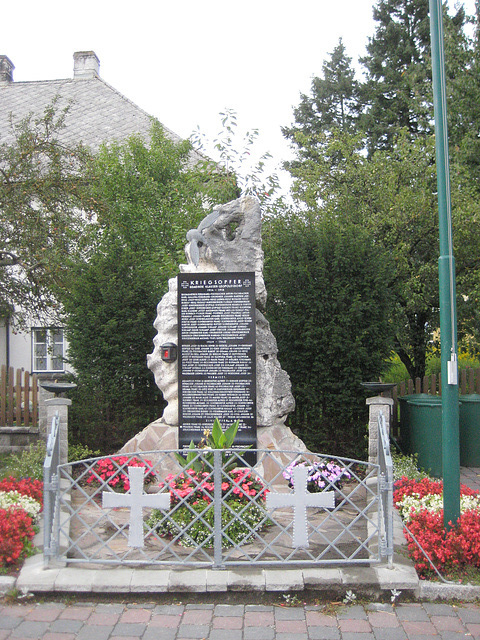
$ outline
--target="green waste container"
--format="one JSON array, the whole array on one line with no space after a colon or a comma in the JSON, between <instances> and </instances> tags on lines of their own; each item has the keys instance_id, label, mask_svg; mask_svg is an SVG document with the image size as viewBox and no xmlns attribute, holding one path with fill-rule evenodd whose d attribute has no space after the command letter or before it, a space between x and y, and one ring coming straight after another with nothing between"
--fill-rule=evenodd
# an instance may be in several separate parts
<instances>
[{"instance_id":1,"label":"green waste container","mask_svg":"<svg viewBox=\"0 0 480 640\"><path fill-rule=\"evenodd\" d=\"M460 466L480 467L480 394L460 395L459 419L460 441Z\"/></svg>"},{"instance_id":2,"label":"green waste container","mask_svg":"<svg viewBox=\"0 0 480 640\"><path fill-rule=\"evenodd\" d=\"M419 396L414 394L407 395L398 397L398 401L400 409L400 442L399 442L402 452L406 454L411 454L415 452L411 447L410 422L410 406L408 401ZM419 394L422 396L428 394Z\"/></svg>"},{"instance_id":3,"label":"green waste container","mask_svg":"<svg viewBox=\"0 0 480 640\"><path fill-rule=\"evenodd\" d=\"M408 412L410 447L410 453L418 453L418 465L435 477L442 477L442 397L426 394L411 395L407 401Z\"/></svg>"}]
</instances>

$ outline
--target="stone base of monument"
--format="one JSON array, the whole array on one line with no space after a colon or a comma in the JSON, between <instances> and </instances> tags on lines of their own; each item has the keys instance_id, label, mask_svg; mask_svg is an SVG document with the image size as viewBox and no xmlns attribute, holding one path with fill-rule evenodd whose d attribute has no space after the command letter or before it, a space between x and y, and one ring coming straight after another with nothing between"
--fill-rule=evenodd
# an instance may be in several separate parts
<instances>
[{"instance_id":1,"label":"stone base of monument","mask_svg":"<svg viewBox=\"0 0 480 640\"><path fill-rule=\"evenodd\" d=\"M120 454L174 450L178 450L178 427L166 425L161 418L149 424L144 430L137 434L126 443L119 452ZM283 424L257 428L257 449L262 450L277 451L308 452L307 448L301 439L296 436L289 428ZM259 473L269 482L279 473L279 466L269 458L265 464L258 468ZM178 473L179 467L169 458L169 468L159 467L162 473ZM279 453L277 457L278 461L286 466L291 462L293 457Z\"/></svg>"}]
</instances>

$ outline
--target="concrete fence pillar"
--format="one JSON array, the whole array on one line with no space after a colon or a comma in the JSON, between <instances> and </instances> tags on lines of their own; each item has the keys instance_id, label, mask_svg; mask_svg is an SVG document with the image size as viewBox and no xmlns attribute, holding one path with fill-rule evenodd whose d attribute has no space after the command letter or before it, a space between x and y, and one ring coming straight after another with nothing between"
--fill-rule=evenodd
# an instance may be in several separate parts
<instances>
[{"instance_id":1,"label":"concrete fence pillar","mask_svg":"<svg viewBox=\"0 0 480 640\"><path fill-rule=\"evenodd\" d=\"M50 432L53 418L57 412L59 413L60 423L59 427L60 443L60 464L64 464L68 462L68 408L72 403L71 399L60 397L54 397L49 399L45 400L45 404L47 416L47 438Z\"/></svg>"},{"instance_id":2,"label":"concrete fence pillar","mask_svg":"<svg viewBox=\"0 0 480 640\"><path fill-rule=\"evenodd\" d=\"M374 464L378 464L378 444L379 440L378 431L378 418L380 413L383 413L388 434L390 434L390 427L392 419L392 414L394 403L393 399L380 396L376 396L367 399L366 403L369 408L369 422L368 426L369 432L369 444L368 448L369 462Z\"/></svg>"}]
</instances>

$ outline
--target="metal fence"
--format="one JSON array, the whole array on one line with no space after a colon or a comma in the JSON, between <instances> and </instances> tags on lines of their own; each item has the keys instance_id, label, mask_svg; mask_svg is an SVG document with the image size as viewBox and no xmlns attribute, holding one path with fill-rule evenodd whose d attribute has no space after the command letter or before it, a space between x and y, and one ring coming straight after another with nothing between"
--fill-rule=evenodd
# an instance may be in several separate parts
<instances>
[{"instance_id":1,"label":"metal fence","mask_svg":"<svg viewBox=\"0 0 480 640\"><path fill-rule=\"evenodd\" d=\"M58 466L57 481L46 475L46 494L54 490L56 510L49 506L48 522L53 525L45 535L45 556L71 564L78 563L225 568L245 565L266 566L337 564L366 564L388 560L393 553L392 530L389 518L392 510L388 468L391 464L387 438L382 445L381 464L375 465L355 460L309 453L258 450L253 452L258 463L250 465L239 451L197 449L186 467L180 464L177 451L155 451L85 460Z\"/></svg>"},{"instance_id":2,"label":"metal fence","mask_svg":"<svg viewBox=\"0 0 480 640\"><path fill-rule=\"evenodd\" d=\"M55 542L58 538L58 530L59 524L58 520L59 506L59 485L58 470L60 459L60 420L58 411L52 419L51 429L47 439L46 454L43 468L44 490L44 506L43 510L44 528L44 553L45 565L47 565L49 558L55 555L56 551Z\"/></svg>"}]
</instances>

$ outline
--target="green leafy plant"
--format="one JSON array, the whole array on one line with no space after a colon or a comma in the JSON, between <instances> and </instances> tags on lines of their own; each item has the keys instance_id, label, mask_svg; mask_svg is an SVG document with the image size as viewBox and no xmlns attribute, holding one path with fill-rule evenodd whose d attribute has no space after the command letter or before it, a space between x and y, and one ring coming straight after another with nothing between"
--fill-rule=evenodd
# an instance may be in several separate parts
<instances>
[{"instance_id":1,"label":"green leafy plant","mask_svg":"<svg viewBox=\"0 0 480 640\"><path fill-rule=\"evenodd\" d=\"M147 524L150 529L154 529L159 536L177 539L179 544L189 547L200 545L210 548L213 544L214 505L213 500L215 487L211 472L205 471L197 472L191 468L177 475L169 474L166 478L166 485L170 492L170 502L172 509L168 515L159 510L153 510ZM260 480L253 475L251 469L236 469L223 474L221 486L222 496L222 546L227 547L237 544L244 544L253 537L255 532L260 530L269 524L269 520L262 506L268 491Z\"/></svg>"},{"instance_id":2,"label":"green leafy plant","mask_svg":"<svg viewBox=\"0 0 480 640\"><path fill-rule=\"evenodd\" d=\"M219 420L215 419L212 429L204 431L204 436L197 447L192 439L190 443L186 457L175 452L176 459L183 468L192 468L194 471L199 472L212 469L214 460L213 449L231 449L239 427L239 420L235 421L230 427L223 431ZM228 471L234 468L238 465L238 456L234 455L222 454L222 464L224 471ZM204 449L200 454L198 449ZM239 455L244 451L238 451Z\"/></svg>"},{"instance_id":3,"label":"green leafy plant","mask_svg":"<svg viewBox=\"0 0 480 640\"><path fill-rule=\"evenodd\" d=\"M79 443L73 444L69 442L68 451L68 458L69 462L86 459L93 457L97 457L101 455L101 450L92 450L86 445Z\"/></svg>"},{"instance_id":4,"label":"green leafy plant","mask_svg":"<svg viewBox=\"0 0 480 640\"><path fill-rule=\"evenodd\" d=\"M157 532L161 537L174 538L179 537L179 544L185 547L193 547L202 545L208 548L213 548L214 506L204 501L182 506L167 516L157 509L153 512L147 523L150 528L155 527ZM235 544L239 545L247 543L266 523L265 513L260 507L253 503L246 505L242 502L235 500L228 500L221 508L222 531L222 547L227 548Z\"/></svg>"},{"instance_id":5,"label":"green leafy plant","mask_svg":"<svg viewBox=\"0 0 480 640\"><path fill-rule=\"evenodd\" d=\"M43 465L46 453L45 443L40 441L18 454L11 454L5 464L5 468L3 473L5 478L11 476L18 479L27 478L43 480Z\"/></svg>"}]
</instances>

